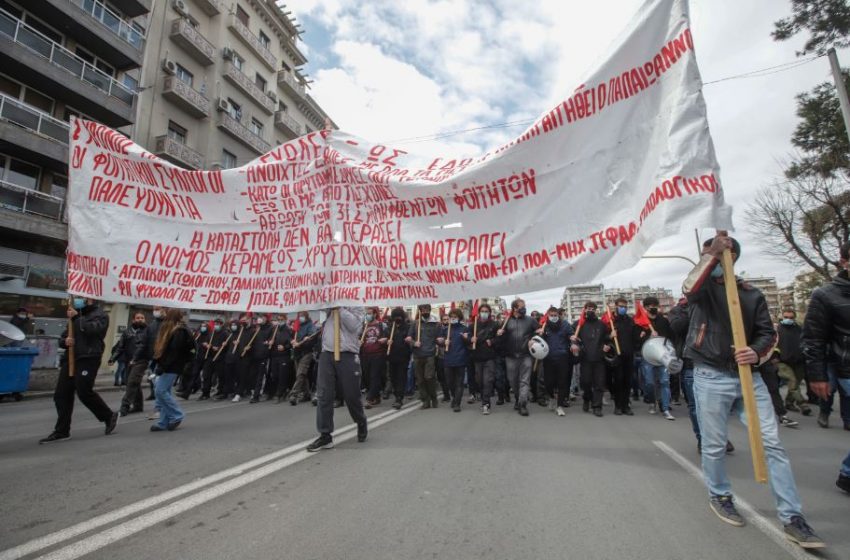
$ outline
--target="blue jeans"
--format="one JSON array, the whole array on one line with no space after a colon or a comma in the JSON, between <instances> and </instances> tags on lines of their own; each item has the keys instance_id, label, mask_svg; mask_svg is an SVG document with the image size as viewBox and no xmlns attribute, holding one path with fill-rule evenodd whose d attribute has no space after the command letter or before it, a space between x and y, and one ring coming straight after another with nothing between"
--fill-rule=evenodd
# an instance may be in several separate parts
<instances>
[{"instance_id":1,"label":"blue jeans","mask_svg":"<svg viewBox=\"0 0 850 560\"><path fill-rule=\"evenodd\" d=\"M654 366L644 359L641 363L641 371L643 379L645 401L649 403L655 403L655 378L657 373L659 380L661 403L661 412L670 410L671 393L670 388L670 379L669 372L663 366Z\"/></svg>"},{"instance_id":2,"label":"blue jeans","mask_svg":"<svg viewBox=\"0 0 850 560\"><path fill-rule=\"evenodd\" d=\"M179 406L172 393L173 386L177 378L177 374L171 373L164 373L156 377L155 386L155 398L156 406L160 413L158 425L164 429L178 421L182 421L185 415Z\"/></svg>"},{"instance_id":3,"label":"blue jeans","mask_svg":"<svg viewBox=\"0 0 850 560\"><path fill-rule=\"evenodd\" d=\"M850 379L840 378L835 375L832 367L828 367L827 372L829 377L830 389L830 397L826 400L821 399L819 405L821 412L827 415L831 414L836 391L838 391L840 407L840 415L844 423L850 423Z\"/></svg>"},{"instance_id":4,"label":"blue jeans","mask_svg":"<svg viewBox=\"0 0 850 560\"><path fill-rule=\"evenodd\" d=\"M682 372L683 388L687 402L687 405L692 428L698 442L700 442L701 438L700 428L696 410L696 404L694 396L694 373L693 369L684 369Z\"/></svg>"},{"instance_id":5,"label":"blue jeans","mask_svg":"<svg viewBox=\"0 0 850 560\"><path fill-rule=\"evenodd\" d=\"M740 381L736 373L701 364L695 364L694 375L694 392L702 438L702 469L704 478L711 496L732 496L732 491L725 467L727 434L729 416L735 411L742 423L746 424ZM777 422L769 392L760 375L753 373L754 390L768 470L768 479L777 509L779 519L786 525L793 516L802 516L802 508L788 456L779 439Z\"/></svg>"},{"instance_id":6,"label":"blue jeans","mask_svg":"<svg viewBox=\"0 0 850 560\"><path fill-rule=\"evenodd\" d=\"M117 385L126 385L126 380L127 372L126 363L122 361L118 361L114 376L114 383Z\"/></svg>"}]
</instances>

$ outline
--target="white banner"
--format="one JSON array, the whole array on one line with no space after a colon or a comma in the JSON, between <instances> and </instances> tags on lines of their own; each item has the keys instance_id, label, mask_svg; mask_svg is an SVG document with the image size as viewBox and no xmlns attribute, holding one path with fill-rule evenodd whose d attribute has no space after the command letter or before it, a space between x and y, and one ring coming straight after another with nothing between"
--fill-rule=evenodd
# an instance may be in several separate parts
<instances>
[{"instance_id":1,"label":"white banner","mask_svg":"<svg viewBox=\"0 0 850 560\"><path fill-rule=\"evenodd\" d=\"M70 293L106 300L219 310L289 311L341 305L389 305L460 300L545 289L588 281L632 266L657 239L694 227L731 228L731 208L725 204L708 125L685 0L648 0L615 44L607 59L585 79L583 84L513 141L477 157L420 158L397 146L373 143L337 130L312 133L280 146L243 167L219 171L186 171L163 161L105 126L77 119L72 121L68 271Z\"/></svg>"}]
</instances>

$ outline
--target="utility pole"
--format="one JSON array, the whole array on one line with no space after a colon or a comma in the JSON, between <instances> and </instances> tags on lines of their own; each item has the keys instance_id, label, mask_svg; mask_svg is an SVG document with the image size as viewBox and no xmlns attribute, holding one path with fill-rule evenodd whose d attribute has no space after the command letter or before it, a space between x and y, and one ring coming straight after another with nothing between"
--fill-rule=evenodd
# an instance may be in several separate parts
<instances>
[{"instance_id":1,"label":"utility pole","mask_svg":"<svg viewBox=\"0 0 850 560\"><path fill-rule=\"evenodd\" d=\"M842 71L838 61L837 54L834 48L828 49L828 55L839 99L845 126L845 130L848 136L848 140L850 140L850 98L848 98L848 94Z\"/></svg>"}]
</instances>

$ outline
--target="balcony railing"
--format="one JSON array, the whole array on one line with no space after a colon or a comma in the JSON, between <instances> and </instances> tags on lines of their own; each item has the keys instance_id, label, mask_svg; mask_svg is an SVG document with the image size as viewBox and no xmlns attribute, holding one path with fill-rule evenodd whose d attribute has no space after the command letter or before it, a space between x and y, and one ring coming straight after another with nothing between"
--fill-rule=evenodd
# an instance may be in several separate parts
<instances>
[{"instance_id":1,"label":"balcony railing","mask_svg":"<svg viewBox=\"0 0 850 560\"><path fill-rule=\"evenodd\" d=\"M5 95L0 95L0 119L7 121L32 131L38 134L67 145L69 141L69 127L68 123L54 118L36 109Z\"/></svg>"},{"instance_id":2,"label":"balcony railing","mask_svg":"<svg viewBox=\"0 0 850 560\"><path fill-rule=\"evenodd\" d=\"M155 138L155 146L154 153L161 157L166 157L193 169L203 169L203 156L197 151L165 135L162 135Z\"/></svg>"},{"instance_id":3,"label":"balcony railing","mask_svg":"<svg viewBox=\"0 0 850 560\"><path fill-rule=\"evenodd\" d=\"M218 127L259 154L263 154L267 152L271 149L271 145L262 138L250 130L239 121L226 113L222 113L218 123Z\"/></svg>"},{"instance_id":4,"label":"balcony railing","mask_svg":"<svg viewBox=\"0 0 850 560\"><path fill-rule=\"evenodd\" d=\"M17 212L41 216L58 221L63 221L63 210L64 202L62 198L29 189L4 181L0 181L0 207Z\"/></svg>"},{"instance_id":5,"label":"balcony railing","mask_svg":"<svg viewBox=\"0 0 850 560\"><path fill-rule=\"evenodd\" d=\"M304 85L298 81L292 73L286 70L278 71L277 79L278 85L292 94L303 98L306 94L306 89Z\"/></svg>"},{"instance_id":6,"label":"balcony railing","mask_svg":"<svg viewBox=\"0 0 850 560\"><path fill-rule=\"evenodd\" d=\"M163 96L180 106L195 117L204 117L209 115L210 103L206 97L175 76L167 76L164 81Z\"/></svg>"},{"instance_id":7,"label":"balcony railing","mask_svg":"<svg viewBox=\"0 0 850 560\"><path fill-rule=\"evenodd\" d=\"M214 63L216 54L216 47L211 43L197 30L183 18L178 18L173 21L171 27L170 35L173 41L183 47L191 57L204 66L208 66Z\"/></svg>"},{"instance_id":8,"label":"balcony railing","mask_svg":"<svg viewBox=\"0 0 850 560\"><path fill-rule=\"evenodd\" d=\"M229 19L228 26L240 39L247 46L257 55L270 70L277 70L277 59L272 52L267 49L260 41L260 39L251 32L235 15L231 14Z\"/></svg>"},{"instance_id":9,"label":"balcony railing","mask_svg":"<svg viewBox=\"0 0 850 560\"><path fill-rule=\"evenodd\" d=\"M302 135L302 129L300 124L291 116L285 111L277 111L275 114L275 126L285 132L294 137L298 137Z\"/></svg>"},{"instance_id":10,"label":"balcony railing","mask_svg":"<svg viewBox=\"0 0 850 560\"><path fill-rule=\"evenodd\" d=\"M0 34L5 35L15 42L42 56L55 65L65 70L84 82L115 98L132 107L137 94L107 74L96 68L75 54L53 41L4 10L0 9Z\"/></svg>"},{"instance_id":11,"label":"balcony railing","mask_svg":"<svg viewBox=\"0 0 850 560\"><path fill-rule=\"evenodd\" d=\"M212 17L222 13L224 9L220 0L195 0L200 6L201 10L207 15Z\"/></svg>"},{"instance_id":12,"label":"balcony railing","mask_svg":"<svg viewBox=\"0 0 850 560\"><path fill-rule=\"evenodd\" d=\"M273 113L275 109L275 104L268 95L253 82L248 76L243 73L231 63L228 65L224 75L230 82L256 102L263 110L269 114Z\"/></svg>"},{"instance_id":13,"label":"balcony railing","mask_svg":"<svg viewBox=\"0 0 850 560\"><path fill-rule=\"evenodd\" d=\"M135 48L141 51L144 49L145 38L143 34L120 16L107 7L101 2L97 0L67 0L79 7L98 21L120 38Z\"/></svg>"}]
</instances>

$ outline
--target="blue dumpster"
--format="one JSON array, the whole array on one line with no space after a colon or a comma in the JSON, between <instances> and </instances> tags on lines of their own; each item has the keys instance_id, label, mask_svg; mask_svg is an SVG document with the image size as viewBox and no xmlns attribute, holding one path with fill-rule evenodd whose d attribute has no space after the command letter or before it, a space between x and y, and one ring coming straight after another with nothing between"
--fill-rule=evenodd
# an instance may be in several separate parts
<instances>
[{"instance_id":1,"label":"blue dumpster","mask_svg":"<svg viewBox=\"0 0 850 560\"><path fill-rule=\"evenodd\" d=\"M22 399L22 393L28 389L31 367L34 359L40 352L36 347L0 347L0 398L10 393L18 401Z\"/></svg>"}]
</instances>

